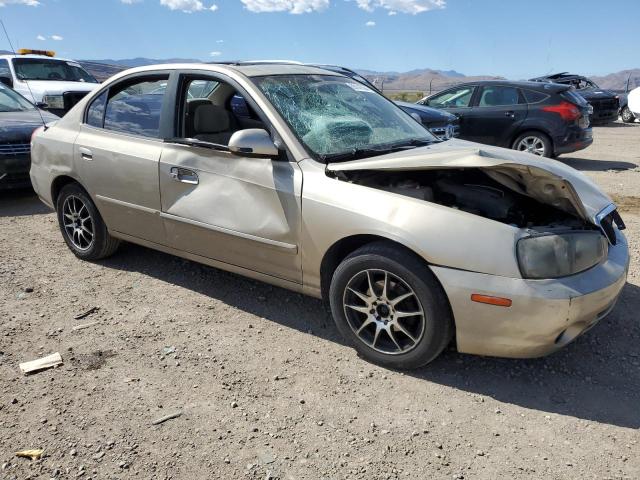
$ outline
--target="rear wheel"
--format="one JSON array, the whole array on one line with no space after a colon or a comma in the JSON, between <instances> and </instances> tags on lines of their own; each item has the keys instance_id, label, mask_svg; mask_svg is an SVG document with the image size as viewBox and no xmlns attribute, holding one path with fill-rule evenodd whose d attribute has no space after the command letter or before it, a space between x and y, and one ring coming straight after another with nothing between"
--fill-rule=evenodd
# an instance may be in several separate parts
<instances>
[{"instance_id":1,"label":"rear wheel","mask_svg":"<svg viewBox=\"0 0 640 480\"><path fill-rule=\"evenodd\" d=\"M451 340L453 333L453 322L446 296L440 285L424 262L415 255L387 243L381 242L365 246L352 253L337 267L332 279L329 296L333 317L340 332L363 357L375 363L394 368L415 368L430 362L437 357Z\"/></svg>"},{"instance_id":2,"label":"rear wheel","mask_svg":"<svg viewBox=\"0 0 640 480\"><path fill-rule=\"evenodd\" d=\"M529 131L518 136L512 145L512 149L523 151L539 156L551 158L554 155L552 143L548 136L543 133L535 131Z\"/></svg>"},{"instance_id":3,"label":"rear wheel","mask_svg":"<svg viewBox=\"0 0 640 480\"><path fill-rule=\"evenodd\" d=\"M59 224L63 237L68 246L77 257L86 260L96 260L108 257L114 253L119 245L119 241L109 235L107 228L90 196L78 184L72 183L64 186L57 197L56 207Z\"/></svg>"},{"instance_id":4,"label":"rear wheel","mask_svg":"<svg viewBox=\"0 0 640 480\"><path fill-rule=\"evenodd\" d=\"M625 123L630 123L634 122L635 118L628 106L625 106L622 110L621 115L622 121Z\"/></svg>"}]
</instances>

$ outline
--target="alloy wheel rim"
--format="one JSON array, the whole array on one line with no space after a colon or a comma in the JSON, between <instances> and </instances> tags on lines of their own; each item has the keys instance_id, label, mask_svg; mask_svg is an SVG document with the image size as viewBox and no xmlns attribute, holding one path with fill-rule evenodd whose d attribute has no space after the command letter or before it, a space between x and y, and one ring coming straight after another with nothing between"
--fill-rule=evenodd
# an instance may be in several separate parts
<instances>
[{"instance_id":1,"label":"alloy wheel rim","mask_svg":"<svg viewBox=\"0 0 640 480\"><path fill-rule=\"evenodd\" d=\"M85 251L92 247L94 239L93 221L86 205L79 197L72 195L65 199L63 206L63 226L68 238L75 247L81 251Z\"/></svg>"},{"instance_id":2,"label":"alloy wheel rim","mask_svg":"<svg viewBox=\"0 0 640 480\"><path fill-rule=\"evenodd\" d=\"M517 150L521 151L525 151L532 154L540 156L544 156L545 152L545 146L543 141L539 137L533 136L527 136L520 141L517 146Z\"/></svg>"},{"instance_id":3,"label":"alloy wheel rim","mask_svg":"<svg viewBox=\"0 0 640 480\"><path fill-rule=\"evenodd\" d=\"M631 112L629 108L627 107L625 107L622 112L622 119L626 121L629 121L631 118Z\"/></svg>"},{"instance_id":4,"label":"alloy wheel rim","mask_svg":"<svg viewBox=\"0 0 640 480\"><path fill-rule=\"evenodd\" d=\"M403 354L413 350L424 336L425 328L425 315L420 300L414 291L406 282L396 275L382 269L368 269L359 272L350 279L345 288L343 298L343 307L345 315L351 329L361 341L371 348L381 353L392 355Z\"/></svg>"}]
</instances>

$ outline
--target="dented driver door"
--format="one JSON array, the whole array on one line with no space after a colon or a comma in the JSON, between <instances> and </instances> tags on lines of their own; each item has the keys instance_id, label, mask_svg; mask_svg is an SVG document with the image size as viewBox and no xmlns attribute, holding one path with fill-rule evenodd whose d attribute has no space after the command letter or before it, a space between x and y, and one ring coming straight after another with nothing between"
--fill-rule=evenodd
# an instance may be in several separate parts
<instances>
[{"instance_id":1,"label":"dented driver door","mask_svg":"<svg viewBox=\"0 0 640 480\"><path fill-rule=\"evenodd\" d=\"M302 175L297 163L274 159L238 157L228 152L213 150L196 146L166 143L162 153L160 163L160 189L163 220L170 246L179 250L298 283L302 281L299 245Z\"/></svg>"}]
</instances>

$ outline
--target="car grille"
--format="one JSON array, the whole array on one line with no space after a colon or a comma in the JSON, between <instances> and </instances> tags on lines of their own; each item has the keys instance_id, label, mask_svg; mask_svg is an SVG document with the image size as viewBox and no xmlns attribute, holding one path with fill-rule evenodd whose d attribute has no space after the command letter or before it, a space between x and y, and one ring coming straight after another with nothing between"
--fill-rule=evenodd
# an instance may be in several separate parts
<instances>
[{"instance_id":1,"label":"car grille","mask_svg":"<svg viewBox=\"0 0 640 480\"><path fill-rule=\"evenodd\" d=\"M4 142L0 143L0 156L14 156L28 154L30 151L30 143L24 143L24 140L14 142Z\"/></svg>"},{"instance_id":2,"label":"car grille","mask_svg":"<svg viewBox=\"0 0 640 480\"><path fill-rule=\"evenodd\" d=\"M459 131L459 125L452 125L448 124L446 125L429 127L429 130L440 139L444 139L451 138L448 136L448 129L451 128L451 137L458 137Z\"/></svg>"},{"instance_id":3,"label":"car grille","mask_svg":"<svg viewBox=\"0 0 640 480\"><path fill-rule=\"evenodd\" d=\"M617 111L618 107L619 107L619 103L617 99L602 99L598 100L590 100L589 103L591 103L595 111L602 110L613 110Z\"/></svg>"},{"instance_id":4,"label":"car grille","mask_svg":"<svg viewBox=\"0 0 640 480\"><path fill-rule=\"evenodd\" d=\"M65 111L69 110L85 96L90 92L76 92L70 91L72 92L67 92L63 93L64 107Z\"/></svg>"}]
</instances>

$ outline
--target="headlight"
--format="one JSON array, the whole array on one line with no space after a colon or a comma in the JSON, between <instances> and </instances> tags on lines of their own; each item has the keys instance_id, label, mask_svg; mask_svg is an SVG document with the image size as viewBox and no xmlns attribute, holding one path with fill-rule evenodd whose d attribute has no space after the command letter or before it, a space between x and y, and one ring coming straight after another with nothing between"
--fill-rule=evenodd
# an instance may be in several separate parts
<instances>
[{"instance_id":1,"label":"headlight","mask_svg":"<svg viewBox=\"0 0 640 480\"><path fill-rule=\"evenodd\" d=\"M43 95L43 102L47 104L47 108L52 109L64 109L64 100L62 95Z\"/></svg>"},{"instance_id":2,"label":"headlight","mask_svg":"<svg viewBox=\"0 0 640 480\"><path fill-rule=\"evenodd\" d=\"M584 271L601 262L607 254L607 242L603 235L598 232L582 232L578 233L552 234L521 238L517 244L517 255L521 272L524 278L531 278L535 279L563 277Z\"/></svg>"}]
</instances>

